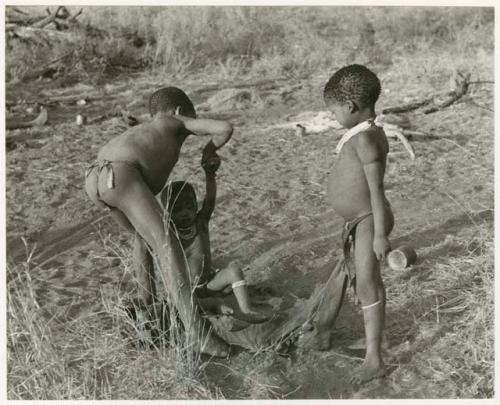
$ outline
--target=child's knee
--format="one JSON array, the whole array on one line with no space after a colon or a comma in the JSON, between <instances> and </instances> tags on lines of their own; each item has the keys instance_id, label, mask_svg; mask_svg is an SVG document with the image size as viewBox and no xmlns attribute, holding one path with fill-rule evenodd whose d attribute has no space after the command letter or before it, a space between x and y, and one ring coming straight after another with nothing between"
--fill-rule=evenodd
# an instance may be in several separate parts
<instances>
[{"instance_id":1,"label":"child's knee","mask_svg":"<svg viewBox=\"0 0 500 405\"><path fill-rule=\"evenodd\" d=\"M363 306L364 305L369 304L373 301L383 298L384 297L379 297L380 293L383 292L383 286L381 278L375 274L369 274L367 275L356 275L356 292Z\"/></svg>"},{"instance_id":2,"label":"child's knee","mask_svg":"<svg viewBox=\"0 0 500 405\"><path fill-rule=\"evenodd\" d=\"M227 270L228 272L235 281L238 280L242 280L244 277L241 267L237 261L233 261L228 265Z\"/></svg>"}]
</instances>

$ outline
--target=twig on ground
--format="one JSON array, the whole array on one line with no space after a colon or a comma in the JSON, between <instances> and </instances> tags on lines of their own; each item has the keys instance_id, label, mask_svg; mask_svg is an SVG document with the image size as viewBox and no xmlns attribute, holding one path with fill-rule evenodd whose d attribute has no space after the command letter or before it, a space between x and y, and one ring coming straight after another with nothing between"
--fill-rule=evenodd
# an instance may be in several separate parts
<instances>
[{"instance_id":1,"label":"twig on ground","mask_svg":"<svg viewBox=\"0 0 500 405\"><path fill-rule=\"evenodd\" d=\"M440 139L442 139L451 143L460 148L469 154L474 156L474 153L469 150L456 142L446 137L444 137Z\"/></svg>"},{"instance_id":2,"label":"twig on ground","mask_svg":"<svg viewBox=\"0 0 500 405\"><path fill-rule=\"evenodd\" d=\"M494 110L488 107L482 105L473 101L474 100L468 100L465 102L467 102L475 106L488 111L493 112L494 112Z\"/></svg>"},{"instance_id":3,"label":"twig on ground","mask_svg":"<svg viewBox=\"0 0 500 405\"><path fill-rule=\"evenodd\" d=\"M496 83L493 81L485 80L482 80L478 81L473 81L469 82L469 85L476 84L484 84L489 83L487 84L492 84Z\"/></svg>"}]
</instances>

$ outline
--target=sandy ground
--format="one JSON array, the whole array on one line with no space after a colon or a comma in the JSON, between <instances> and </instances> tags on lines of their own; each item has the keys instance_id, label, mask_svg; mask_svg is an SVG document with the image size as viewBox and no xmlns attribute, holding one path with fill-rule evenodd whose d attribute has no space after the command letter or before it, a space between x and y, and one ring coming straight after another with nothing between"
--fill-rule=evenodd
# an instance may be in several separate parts
<instances>
[{"instance_id":1,"label":"sandy ground","mask_svg":"<svg viewBox=\"0 0 500 405\"><path fill-rule=\"evenodd\" d=\"M389 344L386 359L391 372L385 380L372 382L360 389L349 386L342 377L361 361L363 353L346 350L346 346L363 336L362 316L349 294L336 325L331 351L319 353L293 352L285 357L272 352L253 353L240 349L228 360L205 363L206 380L227 398L402 398L454 397L454 387L435 385L413 361L420 356L431 356L438 339L450 330L446 322L437 323L424 313L432 311L435 301L412 303L401 300L401 285L424 292L428 286L446 291L450 286L434 286L433 273L440 265L466 255L457 240L472 240L478 231L493 235L493 114L468 102L473 95L474 101L492 107L492 90L485 85L471 88L471 95L446 110L428 115L407 113L412 129L435 135L435 139L413 142L418 157L412 162L398 142L392 141L385 187L397 220L391 239L394 247L406 242L415 248L420 259L414 267L401 272L383 268L387 291L387 333ZM205 115L228 119L235 124L234 139L221 151L222 165L218 175L219 190L216 209L211 225L214 258L219 266L235 258L247 265L246 276L251 284L267 288L289 303L308 298L316 285L325 281L340 251L341 220L325 201L325 181L333 160L333 149L343 130L332 128L298 137L287 124L299 122L307 128L316 125L313 118L324 109L320 95L325 76L291 82L274 82L228 91L230 84L206 83L195 78L182 86ZM91 116L108 112L118 105L137 115L146 114L146 101L151 90L162 84L161 80L142 77L112 83L100 89L83 86L62 90L41 90L40 97L68 96L90 100L84 107L71 104L49 105L50 125L35 130L35 138L6 152L8 261L18 264L32 254L31 261L41 264L31 272L35 296L48 318L71 323L103 310L103 296L133 298L132 276L122 260L129 261L129 236L119 232L109 218L88 201L82 187L85 167L93 160L102 144L127 128L120 118L111 118L101 123L79 127L73 121L78 111ZM171 179L190 179L202 196L203 176L199 163L204 140L188 139ZM418 83L402 92L403 80L387 75L379 109L416 96ZM419 316L412 316L416 304L419 308Z\"/></svg>"}]
</instances>

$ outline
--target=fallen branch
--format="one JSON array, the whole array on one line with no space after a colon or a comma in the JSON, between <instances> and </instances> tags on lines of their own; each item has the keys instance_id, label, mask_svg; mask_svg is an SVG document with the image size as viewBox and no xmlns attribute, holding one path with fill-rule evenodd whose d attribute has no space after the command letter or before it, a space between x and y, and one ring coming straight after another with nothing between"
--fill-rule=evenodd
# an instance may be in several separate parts
<instances>
[{"instance_id":1,"label":"fallen branch","mask_svg":"<svg viewBox=\"0 0 500 405\"><path fill-rule=\"evenodd\" d=\"M402 130L403 134L409 141L412 140L436 139L440 139L441 138L431 134L425 133L419 131L407 130Z\"/></svg>"},{"instance_id":2,"label":"fallen branch","mask_svg":"<svg viewBox=\"0 0 500 405\"><path fill-rule=\"evenodd\" d=\"M76 18L80 15L82 14L83 10L84 9L81 9L67 20L70 22L76 22Z\"/></svg>"},{"instance_id":3,"label":"fallen branch","mask_svg":"<svg viewBox=\"0 0 500 405\"><path fill-rule=\"evenodd\" d=\"M33 28L42 28L55 21L56 17L57 19L59 11L65 6L59 6L56 12L57 13L52 13L51 14L50 9L47 8L47 10L48 16L37 22L33 24L32 25Z\"/></svg>"},{"instance_id":4,"label":"fallen branch","mask_svg":"<svg viewBox=\"0 0 500 405\"><path fill-rule=\"evenodd\" d=\"M429 114L438 111L447 107L454 103L466 94L467 91L470 84L489 83L494 83L489 81L480 81L470 82L470 73L465 75L461 72L457 72L457 75L460 80L455 79L455 89L447 94L446 99L440 104L428 108L424 110L424 114ZM390 113L395 114L403 113L415 110L433 103L437 96L432 96L423 100L383 109L381 114L386 114Z\"/></svg>"},{"instance_id":5,"label":"fallen branch","mask_svg":"<svg viewBox=\"0 0 500 405\"><path fill-rule=\"evenodd\" d=\"M45 125L48 119L48 113L46 108L42 106L40 109L40 114L34 119L30 121L26 121L12 120L6 119L6 129L8 130L25 128L38 127ZM9 140L9 136L6 134L6 140Z\"/></svg>"},{"instance_id":6,"label":"fallen branch","mask_svg":"<svg viewBox=\"0 0 500 405\"><path fill-rule=\"evenodd\" d=\"M55 14L57 17L58 18L65 20L72 15L70 13L68 10L65 6L59 6Z\"/></svg>"},{"instance_id":7,"label":"fallen branch","mask_svg":"<svg viewBox=\"0 0 500 405\"><path fill-rule=\"evenodd\" d=\"M390 107L382 110L382 114L386 114L391 113L395 114L407 112L412 111L427 105L431 103L434 99L434 97L430 97L426 99L421 101L405 104L400 106Z\"/></svg>"},{"instance_id":8,"label":"fallen branch","mask_svg":"<svg viewBox=\"0 0 500 405\"><path fill-rule=\"evenodd\" d=\"M469 85L476 84L492 84L496 83L493 81L485 80L481 80L479 81L473 81L469 82Z\"/></svg>"},{"instance_id":9,"label":"fallen branch","mask_svg":"<svg viewBox=\"0 0 500 405\"><path fill-rule=\"evenodd\" d=\"M424 114L428 114L436 112L449 106L454 103L466 94L469 86L470 73L466 75L459 73L459 74L462 79L460 82L456 82L457 87L454 91L450 93L449 97L438 106L431 107L425 110L424 109Z\"/></svg>"},{"instance_id":10,"label":"fallen branch","mask_svg":"<svg viewBox=\"0 0 500 405\"><path fill-rule=\"evenodd\" d=\"M16 26L12 27L10 24L9 27L6 27L11 35L17 37L21 39L30 40L35 43L39 44L42 43L46 43L47 45L54 46L54 41L65 42L69 44L74 44L77 40L77 39L66 33L54 30L32 27Z\"/></svg>"}]
</instances>

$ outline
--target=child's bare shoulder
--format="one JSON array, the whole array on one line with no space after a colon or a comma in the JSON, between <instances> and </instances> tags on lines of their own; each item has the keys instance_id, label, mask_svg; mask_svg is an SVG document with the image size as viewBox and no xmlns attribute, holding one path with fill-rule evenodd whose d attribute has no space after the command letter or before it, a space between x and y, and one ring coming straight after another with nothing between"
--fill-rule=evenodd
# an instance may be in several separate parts
<instances>
[{"instance_id":1,"label":"child's bare shoulder","mask_svg":"<svg viewBox=\"0 0 500 405\"><path fill-rule=\"evenodd\" d=\"M359 133L357 137L358 143L357 141L358 146L363 147L373 147L382 143L386 142L386 136L383 128L374 125L367 129Z\"/></svg>"},{"instance_id":2,"label":"child's bare shoulder","mask_svg":"<svg viewBox=\"0 0 500 405\"><path fill-rule=\"evenodd\" d=\"M388 151L388 144L385 133L381 127L376 126L372 126L366 130L359 133L357 137L357 141L355 147L359 155L377 155L386 154Z\"/></svg>"},{"instance_id":3,"label":"child's bare shoulder","mask_svg":"<svg viewBox=\"0 0 500 405\"><path fill-rule=\"evenodd\" d=\"M174 118L173 116L168 115L159 116L155 117L152 121L148 122L149 126L146 130L157 131L171 131L173 132L180 131L185 128L183 122Z\"/></svg>"}]
</instances>

